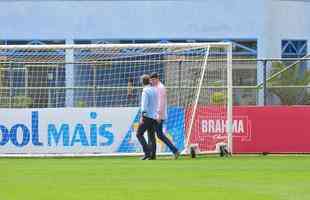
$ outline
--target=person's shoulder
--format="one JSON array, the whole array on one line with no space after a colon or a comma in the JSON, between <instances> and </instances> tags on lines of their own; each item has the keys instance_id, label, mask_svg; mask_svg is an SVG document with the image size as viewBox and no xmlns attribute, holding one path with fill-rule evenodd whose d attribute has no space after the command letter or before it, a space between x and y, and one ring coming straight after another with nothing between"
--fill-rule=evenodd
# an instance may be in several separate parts
<instances>
[{"instance_id":1,"label":"person's shoulder","mask_svg":"<svg viewBox=\"0 0 310 200\"><path fill-rule=\"evenodd\" d=\"M147 86L143 88L144 93L145 92L149 92L153 90L154 88L151 86Z\"/></svg>"},{"instance_id":2,"label":"person's shoulder","mask_svg":"<svg viewBox=\"0 0 310 200\"><path fill-rule=\"evenodd\" d=\"M144 87L143 87L142 91L145 92L146 92L150 89L149 88L148 86Z\"/></svg>"},{"instance_id":3,"label":"person's shoulder","mask_svg":"<svg viewBox=\"0 0 310 200\"><path fill-rule=\"evenodd\" d=\"M157 86L160 87L165 87L163 83L161 82L159 82Z\"/></svg>"},{"instance_id":4,"label":"person's shoulder","mask_svg":"<svg viewBox=\"0 0 310 200\"><path fill-rule=\"evenodd\" d=\"M165 89L165 85L161 82L158 84L158 88L163 89Z\"/></svg>"}]
</instances>

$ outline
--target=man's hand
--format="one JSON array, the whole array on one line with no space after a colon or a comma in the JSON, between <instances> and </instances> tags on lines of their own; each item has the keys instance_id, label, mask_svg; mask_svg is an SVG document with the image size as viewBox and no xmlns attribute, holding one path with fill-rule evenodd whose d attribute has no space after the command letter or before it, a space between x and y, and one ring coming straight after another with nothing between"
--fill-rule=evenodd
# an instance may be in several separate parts
<instances>
[{"instance_id":1,"label":"man's hand","mask_svg":"<svg viewBox=\"0 0 310 200\"><path fill-rule=\"evenodd\" d=\"M158 123L161 123L161 120L158 116L156 120Z\"/></svg>"},{"instance_id":2,"label":"man's hand","mask_svg":"<svg viewBox=\"0 0 310 200\"><path fill-rule=\"evenodd\" d=\"M146 114L146 112L144 111L142 111L140 119L140 122L141 124L144 123L144 117Z\"/></svg>"},{"instance_id":3,"label":"man's hand","mask_svg":"<svg viewBox=\"0 0 310 200\"><path fill-rule=\"evenodd\" d=\"M140 124L143 124L144 123L144 119L142 115L140 119Z\"/></svg>"}]
</instances>

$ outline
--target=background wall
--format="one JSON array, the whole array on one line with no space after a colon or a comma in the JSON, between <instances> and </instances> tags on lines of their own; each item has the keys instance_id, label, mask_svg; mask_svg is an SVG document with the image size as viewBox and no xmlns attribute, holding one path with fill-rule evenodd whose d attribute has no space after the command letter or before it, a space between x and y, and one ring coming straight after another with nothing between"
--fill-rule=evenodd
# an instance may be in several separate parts
<instances>
[{"instance_id":1,"label":"background wall","mask_svg":"<svg viewBox=\"0 0 310 200\"><path fill-rule=\"evenodd\" d=\"M258 0L253 1L241 0L223 0L219 2L215 0L195 1L82 1L14 1L8 1L0 2L0 7L4 8L0 14L1 38L12 39L31 39L35 38L40 39L101 38L193 38L256 38L263 25L263 20L257 20L262 13L264 1Z\"/></svg>"}]
</instances>

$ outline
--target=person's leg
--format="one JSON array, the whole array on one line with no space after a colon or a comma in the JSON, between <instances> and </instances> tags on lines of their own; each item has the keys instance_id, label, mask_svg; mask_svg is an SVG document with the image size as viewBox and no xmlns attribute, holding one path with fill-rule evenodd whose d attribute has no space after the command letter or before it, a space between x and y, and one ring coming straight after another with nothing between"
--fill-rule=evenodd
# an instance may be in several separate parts
<instances>
[{"instance_id":1,"label":"person's leg","mask_svg":"<svg viewBox=\"0 0 310 200\"><path fill-rule=\"evenodd\" d=\"M156 122L155 130L157 134L157 137L165 143L174 154L178 153L178 150L169 139L163 132L163 119L160 123Z\"/></svg>"},{"instance_id":2,"label":"person's leg","mask_svg":"<svg viewBox=\"0 0 310 200\"><path fill-rule=\"evenodd\" d=\"M152 120L152 122L148 128L147 130L148 134L148 141L150 149L151 155L151 159L156 159L156 146L155 129L156 121L154 120Z\"/></svg>"},{"instance_id":3,"label":"person's leg","mask_svg":"<svg viewBox=\"0 0 310 200\"><path fill-rule=\"evenodd\" d=\"M138 128L137 133L136 135L142 147L143 151L145 155L145 157L149 157L150 156L150 152L148 146L144 137L144 132L145 132L147 128L147 123L146 125L145 119L143 122L139 124Z\"/></svg>"}]
</instances>

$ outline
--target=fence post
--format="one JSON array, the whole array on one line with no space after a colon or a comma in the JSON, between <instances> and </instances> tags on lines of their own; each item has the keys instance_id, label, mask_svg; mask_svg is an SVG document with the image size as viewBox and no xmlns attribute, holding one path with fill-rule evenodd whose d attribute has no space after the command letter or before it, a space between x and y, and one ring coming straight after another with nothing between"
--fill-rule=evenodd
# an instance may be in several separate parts
<instances>
[{"instance_id":1,"label":"fence post","mask_svg":"<svg viewBox=\"0 0 310 200\"><path fill-rule=\"evenodd\" d=\"M9 78L10 76L9 81L9 88L10 86L9 93L9 97L10 95L9 102L9 107L12 108L13 106L13 102L12 97L13 99L13 72L12 65L13 64L9 63Z\"/></svg>"},{"instance_id":2,"label":"fence post","mask_svg":"<svg viewBox=\"0 0 310 200\"><path fill-rule=\"evenodd\" d=\"M65 52L65 94L65 107L74 107L75 105L75 88L74 90L75 84L75 70L76 70L74 65L75 57L74 53L74 49L66 49ZM66 39L66 44L74 44L74 43L73 39L68 39L67 41Z\"/></svg>"},{"instance_id":3,"label":"fence post","mask_svg":"<svg viewBox=\"0 0 310 200\"><path fill-rule=\"evenodd\" d=\"M182 61L179 61L178 64L178 105L179 107L182 102L180 101L182 93L181 88L181 78L182 74L181 71Z\"/></svg>"},{"instance_id":4,"label":"fence post","mask_svg":"<svg viewBox=\"0 0 310 200\"><path fill-rule=\"evenodd\" d=\"M267 103L267 60L264 60L263 63L263 94L264 96L263 101L264 107Z\"/></svg>"},{"instance_id":5,"label":"fence post","mask_svg":"<svg viewBox=\"0 0 310 200\"><path fill-rule=\"evenodd\" d=\"M97 65L94 65L93 68L93 107L97 107L97 98L96 100L97 94L96 96L97 88L97 68L96 70Z\"/></svg>"}]
</instances>

